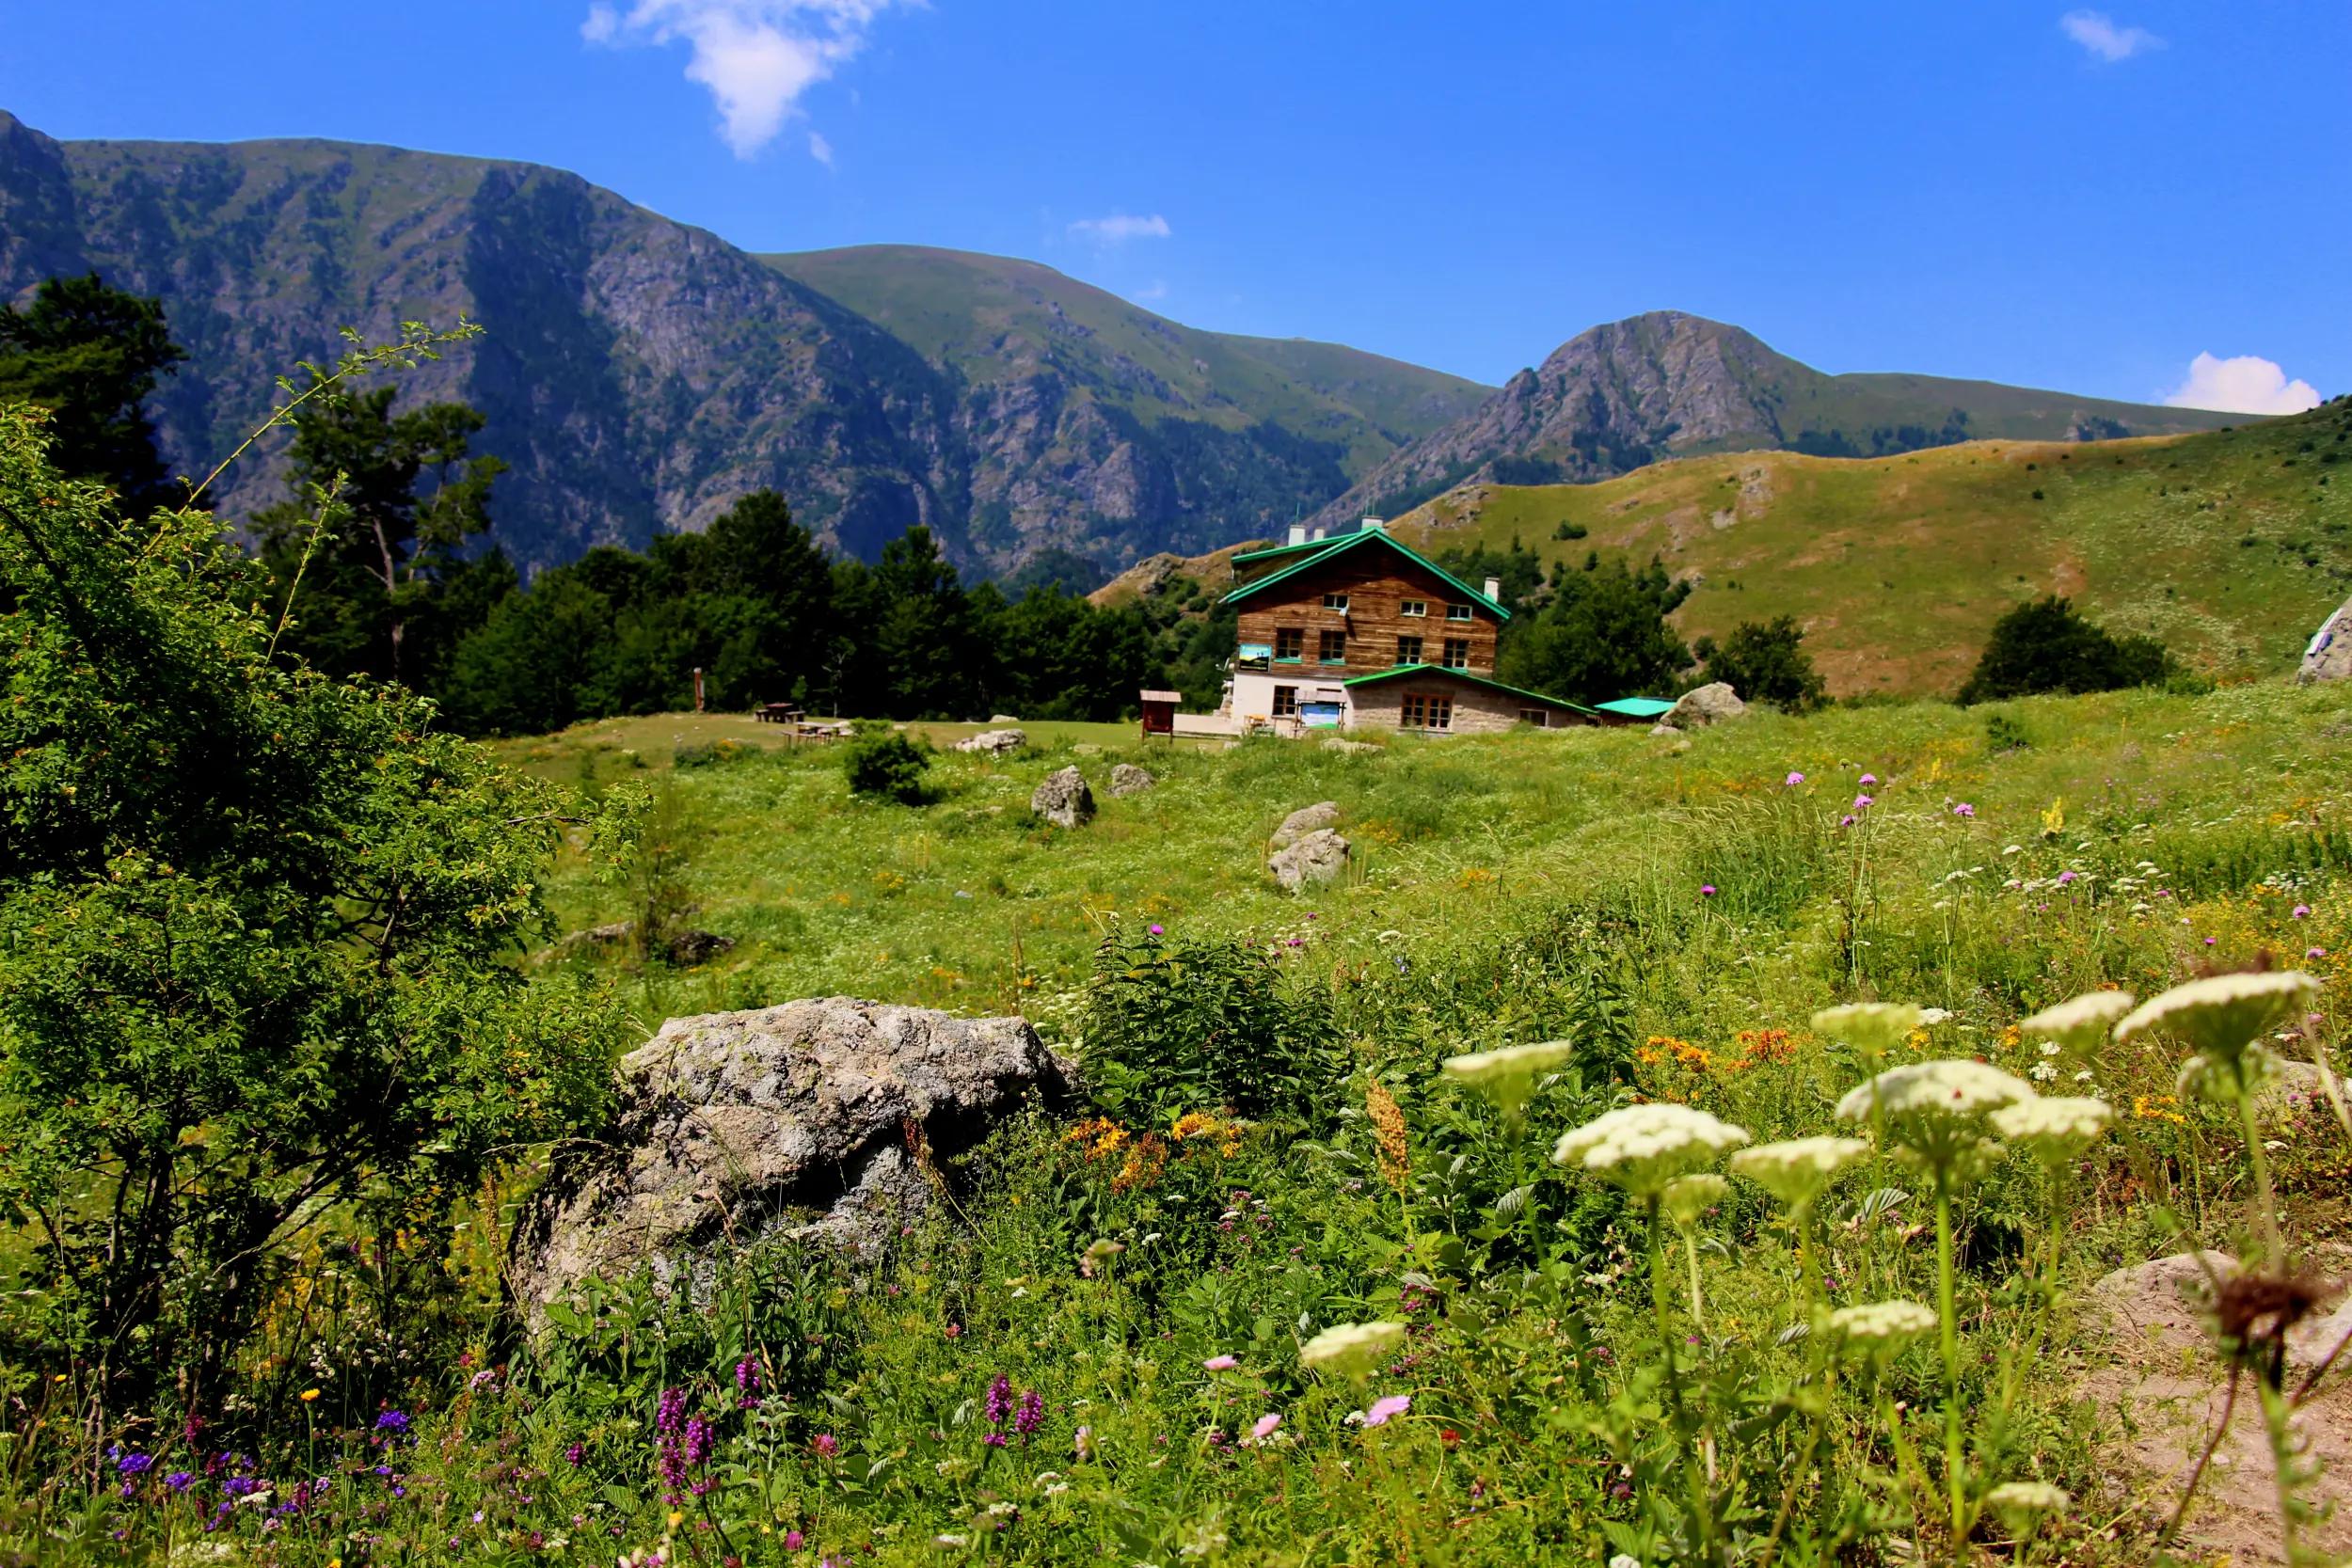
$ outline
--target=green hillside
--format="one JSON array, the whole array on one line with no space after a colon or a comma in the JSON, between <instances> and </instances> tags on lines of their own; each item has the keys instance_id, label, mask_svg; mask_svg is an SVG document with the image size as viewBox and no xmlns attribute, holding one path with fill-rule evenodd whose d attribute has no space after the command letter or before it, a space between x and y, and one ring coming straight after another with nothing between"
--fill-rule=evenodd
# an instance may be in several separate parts
<instances>
[{"instance_id":1,"label":"green hillside","mask_svg":"<svg viewBox=\"0 0 2352 1568\"><path fill-rule=\"evenodd\" d=\"M1698 586L1677 618L1687 638L1784 613L1798 615L1835 692L1943 693L1958 688L1994 618L2019 600L2053 591L2073 595L2117 628L2154 633L2189 660L2224 677L2286 669L2329 610L2352 594L2352 401L2341 400L2301 416L2192 436L2082 443L1979 442L1864 461L1767 451L1675 460L1589 485L1463 485L1395 521L1402 535L1431 552L1519 541L1553 561L1581 561L1590 549L1658 558Z\"/></svg>"},{"instance_id":2,"label":"green hillside","mask_svg":"<svg viewBox=\"0 0 2352 1568\"><path fill-rule=\"evenodd\" d=\"M975 385L988 385L1052 371L1087 396L1153 424L1169 417L1195 420L1234 431L1263 421L1345 449L1341 465L1352 479L1402 445L1467 413L1494 390L1478 383L1334 344L1226 335L1187 327L1037 262L925 246L881 245L762 257L784 274L840 302Z\"/></svg>"}]
</instances>

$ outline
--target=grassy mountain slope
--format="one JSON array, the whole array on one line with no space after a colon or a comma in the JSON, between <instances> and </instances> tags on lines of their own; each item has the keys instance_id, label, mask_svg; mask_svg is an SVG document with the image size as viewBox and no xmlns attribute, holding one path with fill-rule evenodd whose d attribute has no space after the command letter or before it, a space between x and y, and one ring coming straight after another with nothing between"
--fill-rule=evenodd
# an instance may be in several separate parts
<instances>
[{"instance_id":1,"label":"grassy mountain slope","mask_svg":"<svg viewBox=\"0 0 2352 1568\"><path fill-rule=\"evenodd\" d=\"M2079 443L1984 441L1861 461L1761 451L1668 461L1606 483L1580 485L1464 485L1397 519L1399 534L1429 551L1521 542L1553 561L1581 562L1591 549L1660 559L1699 585L1677 617L1687 638L1788 612L1801 619L1816 658L1836 692L1948 693L1963 680L1994 619L2019 600L2051 591L2071 594L2116 628L2154 633L2198 665L2227 676L2288 669L2327 613L2352 593L2352 401L2341 400L2301 416L2190 436ZM1583 528L1584 538L1557 539L1562 524Z\"/></svg>"},{"instance_id":2,"label":"grassy mountain slope","mask_svg":"<svg viewBox=\"0 0 2352 1568\"><path fill-rule=\"evenodd\" d=\"M1988 383L1904 374L1828 375L1779 353L1739 327L1662 310L1594 328L1563 344L1539 368L1522 372L1472 413L1393 455L1317 516L1326 525L1343 525L1358 515L1398 513L1470 478L1533 483L1598 481L1663 458L1710 452L1782 449L1836 456L1877 456L1981 438L2063 440L2190 433L2233 421L2227 414L2134 404Z\"/></svg>"},{"instance_id":3,"label":"grassy mountain slope","mask_svg":"<svg viewBox=\"0 0 2352 1568\"><path fill-rule=\"evenodd\" d=\"M763 257L777 269L848 306L974 384L1014 380L1050 367L1089 396L1149 421L1190 418L1236 431L1264 420L1343 448L1341 467L1353 478L1403 444L1466 414L1494 390L1481 384L1334 344L1240 337L1186 327L1040 263L924 246L880 245Z\"/></svg>"}]
</instances>

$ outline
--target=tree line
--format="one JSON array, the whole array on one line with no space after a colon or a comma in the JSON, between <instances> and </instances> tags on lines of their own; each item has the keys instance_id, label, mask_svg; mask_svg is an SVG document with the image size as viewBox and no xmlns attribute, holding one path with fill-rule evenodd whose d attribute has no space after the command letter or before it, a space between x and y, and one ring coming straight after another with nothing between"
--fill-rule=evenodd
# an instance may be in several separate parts
<instances>
[{"instance_id":1,"label":"tree line","mask_svg":"<svg viewBox=\"0 0 2352 1568\"><path fill-rule=\"evenodd\" d=\"M1235 622L1200 583L1104 608L1078 594L1067 561L1042 562L1025 584L966 583L925 526L887 544L875 562L832 559L773 490L747 494L702 532L661 535L642 550L601 546L525 583L497 542L494 521L501 460L475 449L485 420L461 402L399 408L394 387L358 390L338 385L306 400L294 418L286 498L250 519L251 546L285 625L278 645L326 675L392 680L434 700L444 722L472 736L546 733L583 720L691 707L700 670L704 701L721 710L789 701L811 710L886 719L978 719L1001 710L1035 719L1112 720L1132 711L1142 687L1174 688L1197 709L1216 705ZM1803 713L1829 700L1794 618L1784 615L1687 644L1670 619L1692 591L1654 559L1645 567L1597 553L1551 566L1516 539L1509 547L1450 551L1438 562L1467 580L1495 576L1514 614L1499 648L1500 679L1584 704L1726 680L1748 700ZM157 302L117 291L92 276L45 282L25 309L0 309L0 398L46 409L48 459L63 473L103 481L128 514L185 500L158 456L144 401L184 359ZM2147 639L2109 640L2055 600L2021 609L1997 629L1962 700L2163 681L2175 666Z\"/></svg>"}]
</instances>

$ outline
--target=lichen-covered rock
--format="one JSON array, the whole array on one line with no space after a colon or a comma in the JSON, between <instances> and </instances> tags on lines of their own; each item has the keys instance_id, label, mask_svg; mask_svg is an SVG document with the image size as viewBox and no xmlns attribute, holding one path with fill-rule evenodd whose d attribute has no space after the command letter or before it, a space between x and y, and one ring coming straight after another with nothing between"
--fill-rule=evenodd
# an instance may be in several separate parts
<instances>
[{"instance_id":1,"label":"lichen-covered rock","mask_svg":"<svg viewBox=\"0 0 2352 1568\"><path fill-rule=\"evenodd\" d=\"M704 1278L722 1249L773 1237L824 1240L872 1254L931 1200L929 1157L962 1151L1032 1094L1057 1096L1064 1089L1063 1070L1023 1018L962 1019L937 1011L828 997L764 1009L675 1019L620 1063L620 1109L603 1140L566 1152L511 1238L510 1289L534 1318L592 1276L617 1277L645 1264L665 1286Z\"/></svg>"},{"instance_id":2,"label":"lichen-covered rock","mask_svg":"<svg viewBox=\"0 0 2352 1568\"><path fill-rule=\"evenodd\" d=\"M1310 833L1333 827L1340 820L1341 812L1336 802L1327 800L1302 808L1290 814L1274 832L1269 843L1277 849L1285 848Z\"/></svg>"},{"instance_id":3,"label":"lichen-covered rock","mask_svg":"<svg viewBox=\"0 0 2352 1568\"><path fill-rule=\"evenodd\" d=\"M1338 879L1345 871L1351 851L1348 840L1327 828L1318 828L1278 849L1266 864L1283 890L1295 893L1306 885L1328 883Z\"/></svg>"},{"instance_id":4,"label":"lichen-covered rock","mask_svg":"<svg viewBox=\"0 0 2352 1568\"><path fill-rule=\"evenodd\" d=\"M1015 727L984 731L954 743L952 749L959 752L1001 755L1026 746L1027 738L1024 730Z\"/></svg>"},{"instance_id":5,"label":"lichen-covered rock","mask_svg":"<svg viewBox=\"0 0 2352 1568\"><path fill-rule=\"evenodd\" d=\"M1091 819L1096 813L1096 804L1080 770L1074 766L1060 769L1047 776L1033 792L1029 809L1036 815L1059 828L1073 829Z\"/></svg>"},{"instance_id":6,"label":"lichen-covered rock","mask_svg":"<svg viewBox=\"0 0 2352 1568\"><path fill-rule=\"evenodd\" d=\"M1131 764L1121 763L1114 766L1110 774L1109 793L1116 798L1122 798L1141 793L1154 787L1157 782L1156 777L1145 768Z\"/></svg>"},{"instance_id":7,"label":"lichen-covered rock","mask_svg":"<svg viewBox=\"0 0 2352 1568\"><path fill-rule=\"evenodd\" d=\"M2311 685L2322 681L2352 679L2352 601L2347 601L2329 616L2309 644L2298 671L2298 682Z\"/></svg>"},{"instance_id":8,"label":"lichen-covered rock","mask_svg":"<svg viewBox=\"0 0 2352 1568\"><path fill-rule=\"evenodd\" d=\"M1748 707L1727 682L1713 682L1685 693L1663 718L1662 722L1683 731L1746 716Z\"/></svg>"}]
</instances>

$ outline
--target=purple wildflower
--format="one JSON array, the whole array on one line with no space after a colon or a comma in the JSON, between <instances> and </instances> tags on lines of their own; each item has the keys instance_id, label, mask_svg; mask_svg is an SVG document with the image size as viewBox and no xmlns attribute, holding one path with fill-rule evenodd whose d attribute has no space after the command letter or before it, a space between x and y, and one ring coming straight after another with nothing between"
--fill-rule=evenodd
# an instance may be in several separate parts
<instances>
[{"instance_id":1,"label":"purple wildflower","mask_svg":"<svg viewBox=\"0 0 2352 1568\"><path fill-rule=\"evenodd\" d=\"M117 1461L117 1466L119 1473L127 1477L135 1477L145 1473L153 1465L154 1460L152 1456L135 1452L122 1454Z\"/></svg>"},{"instance_id":2,"label":"purple wildflower","mask_svg":"<svg viewBox=\"0 0 2352 1568\"><path fill-rule=\"evenodd\" d=\"M2298 903L2291 911L2292 917L2298 920L2308 918L2312 912L2309 905Z\"/></svg>"},{"instance_id":3,"label":"purple wildflower","mask_svg":"<svg viewBox=\"0 0 2352 1568\"><path fill-rule=\"evenodd\" d=\"M1033 1436L1042 1425L1044 1411L1042 1398L1033 1389L1023 1394L1014 1418L1014 1431L1025 1440Z\"/></svg>"},{"instance_id":4,"label":"purple wildflower","mask_svg":"<svg viewBox=\"0 0 2352 1568\"><path fill-rule=\"evenodd\" d=\"M1409 1410L1411 1402L1409 1396L1393 1395L1384 1397L1375 1402L1364 1414L1361 1424L1366 1428L1376 1427Z\"/></svg>"},{"instance_id":5,"label":"purple wildflower","mask_svg":"<svg viewBox=\"0 0 2352 1568\"><path fill-rule=\"evenodd\" d=\"M1880 782L1875 773L1866 772L1858 779L1858 784L1865 788L1876 786Z\"/></svg>"},{"instance_id":6,"label":"purple wildflower","mask_svg":"<svg viewBox=\"0 0 2352 1568\"><path fill-rule=\"evenodd\" d=\"M713 1433L711 1422L699 1416L688 1419L684 1427L681 1445L685 1461L691 1466L699 1466L707 1461L712 1448Z\"/></svg>"},{"instance_id":7,"label":"purple wildflower","mask_svg":"<svg viewBox=\"0 0 2352 1568\"><path fill-rule=\"evenodd\" d=\"M1705 897L1711 897L1717 895L1718 890L1713 883L1701 884L1700 895Z\"/></svg>"},{"instance_id":8,"label":"purple wildflower","mask_svg":"<svg viewBox=\"0 0 2352 1568\"><path fill-rule=\"evenodd\" d=\"M411 1418L400 1409L387 1408L380 1413L374 1424L374 1430L393 1439L405 1438L410 1435Z\"/></svg>"},{"instance_id":9,"label":"purple wildflower","mask_svg":"<svg viewBox=\"0 0 2352 1568\"><path fill-rule=\"evenodd\" d=\"M993 1448L1006 1448L1009 1440L1004 1433L992 1431L984 1435L982 1440L984 1445Z\"/></svg>"},{"instance_id":10,"label":"purple wildflower","mask_svg":"<svg viewBox=\"0 0 2352 1568\"><path fill-rule=\"evenodd\" d=\"M1957 817L1973 819L1976 816L1976 811L1972 803L1964 801L1954 804L1952 810L1953 815Z\"/></svg>"},{"instance_id":11,"label":"purple wildflower","mask_svg":"<svg viewBox=\"0 0 2352 1568\"><path fill-rule=\"evenodd\" d=\"M797 1529L790 1529L786 1532L783 1543L785 1550L795 1552L802 1550L806 1543L803 1532Z\"/></svg>"},{"instance_id":12,"label":"purple wildflower","mask_svg":"<svg viewBox=\"0 0 2352 1568\"><path fill-rule=\"evenodd\" d=\"M1857 812L1868 809L1875 803L1872 797L1867 793L1862 793L1857 795L1853 802L1853 809Z\"/></svg>"},{"instance_id":13,"label":"purple wildflower","mask_svg":"<svg viewBox=\"0 0 2352 1568\"><path fill-rule=\"evenodd\" d=\"M821 1457L831 1459L836 1456L839 1450L839 1442L835 1435L828 1432L818 1433L812 1441L812 1448Z\"/></svg>"},{"instance_id":14,"label":"purple wildflower","mask_svg":"<svg viewBox=\"0 0 2352 1568\"><path fill-rule=\"evenodd\" d=\"M197 1478L191 1473L183 1470L169 1473L163 1480L163 1484L174 1494L183 1493L194 1483Z\"/></svg>"},{"instance_id":15,"label":"purple wildflower","mask_svg":"<svg viewBox=\"0 0 2352 1568\"><path fill-rule=\"evenodd\" d=\"M1011 1412L1012 1406L1011 1387L1008 1377L1000 1373L989 1385L986 1395L985 1408L987 1418L992 1426L1002 1426Z\"/></svg>"},{"instance_id":16,"label":"purple wildflower","mask_svg":"<svg viewBox=\"0 0 2352 1568\"><path fill-rule=\"evenodd\" d=\"M1840 828L1854 826L1857 817L1851 814L1842 816L1839 824Z\"/></svg>"},{"instance_id":17,"label":"purple wildflower","mask_svg":"<svg viewBox=\"0 0 2352 1568\"><path fill-rule=\"evenodd\" d=\"M576 1441L565 1447L564 1457L567 1463L575 1467L580 1466L584 1458L584 1445Z\"/></svg>"},{"instance_id":18,"label":"purple wildflower","mask_svg":"<svg viewBox=\"0 0 2352 1568\"><path fill-rule=\"evenodd\" d=\"M1803 772L1792 770L1788 774L1785 782L1788 786L1792 787L1803 784L1805 781L1805 776Z\"/></svg>"},{"instance_id":19,"label":"purple wildflower","mask_svg":"<svg viewBox=\"0 0 2352 1568\"><path fill-rule=\"evenodd\" d=\"M1165 935L1164 927L1157 923L1152 923L1148 927L1149 934L1153 937L1159 937Z\"/></svg>"},{"instance_id":20,"label":"purple wildflower","mask_svg":"<svg viewBox=\"0 0 2352 1568\"><path fill-rule=\"evenodd\" d=\"M659 1433L669 1433L680 1431L685 1418L686 1395L682 1388L672 1387L664 1390L658 1405L656 1428Z\"/></svg>"}]
</instances>

